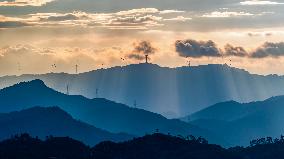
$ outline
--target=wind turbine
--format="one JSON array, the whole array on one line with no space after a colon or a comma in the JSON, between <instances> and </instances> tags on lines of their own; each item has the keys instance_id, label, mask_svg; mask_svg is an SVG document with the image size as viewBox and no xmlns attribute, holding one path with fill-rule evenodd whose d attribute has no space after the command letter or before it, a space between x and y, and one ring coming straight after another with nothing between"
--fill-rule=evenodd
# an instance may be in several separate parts
<instances>
[{"instance_id":1,"label":"wind turbine","mask_svg":"<svg viewBox=\"0 0 284 159\"><path fill-rule=\"evenodd\" d=\"M124 63L126 59L122 57L119 59L121 59L123 63ZM123 67L123 64L122 65Z\"/></svg>"},{"instance_id":2,"label":"wind turbine","mask_svg":"<svg viewBox=\"0 0 284 159\"><path fill-rule=\"evenodd\" d=\"M53 71L54 70L57 68L56 64L52 64L51 66ZM52 71L51 70L51 72L52 72Z\"/></svg>"},{"instance_id":3,"label":"wind turbine","mask_svg":"<svg viewBox=\"0 0 284 159\"><path fill-rule=\"evenodd\" d=\"M149 55L147 53L145 56L145 62L148 63L149 57Z\"/></svg>"},{"instance_id":4,"label":"wind turbine","mask_svg":"<svg viewBox=\"0 0 284 159\"><path fill-rule=\"evenodd\" d=\"M21 70L21 65L18 61L17 64L19 73Z\"/></svg>"},{"instance_id":5,"label":"wind turbine","mask_svg":"<svg viewBox=\"0 0 284 159\"><path fill-rule=\"evenodd\" d=\"M189 56L186 57L187 61L187 66L190 67L191 66L191 62L189 58Z\"/></svg>"},{"instance_id":6,"label":"wind turbine","mask_svg":"<svg viewBox=\"0 0 284 159\"><path fill-rule=\"evenodd\" d=\"M191 66L191 62L189 56L184 57L186 58L186 66L190 67Z\"/></svg>"},{"instance_id":7,"label":"wind turbine","mask_svg":"<svg viewBox=\"0 0 284 159\"><path fill-rule=\"evenodd\" d=\"M138 101L134 100L134 108L137 108L137 102Z\"/></svg>"},{"instance_id":8,"label":"wind turbine","mask_svg":"<svg viewBox=\"0 0 284 159\"><path fill-rule=\"evenodd\" d=\"M67 84L66 89L66 94L69 95L69 84Z\"/></svg>"},{"instance_id":9,"label":"wind turbine","mask_svg":"<svg viewBox=\"0 0 284 159\"><path fill-rule=\"evenodd\" d=\"M79 65L77 63L75 66L75 73L78 74L78 69Z\"/></svg>"},{"instance_id":10,"label":"wind turbine","mask_svg":"<svg viewBox=\"0 0 284 159\"><path fill-rule=\"evenodd\" d=\"M95 91L96 95L96 98L98 98L99 90L100 89L96 88L96 93Z\"/></svg>"}]
</instances>

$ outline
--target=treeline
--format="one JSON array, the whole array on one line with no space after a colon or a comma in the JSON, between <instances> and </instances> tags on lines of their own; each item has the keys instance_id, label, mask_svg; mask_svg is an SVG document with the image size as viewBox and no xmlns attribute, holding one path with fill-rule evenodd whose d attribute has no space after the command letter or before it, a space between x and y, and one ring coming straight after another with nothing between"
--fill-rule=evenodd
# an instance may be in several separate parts
<instances>
[{"instance_id":1,"label":"treeline","mask_svg":"<svg viewBox=\"0 0 284 159\"><path fill-rule=\"evenodd\" d=\"M147 135L143 137L135 138L127 142L117 143L106 141L107 142L102 142L94 147L90 147L80 142L67 137L56 137L48 136L45 140L41 140L36 137L32 137L27 134L23 134L14 136L10 139L0 142L0 158L3 159L186 159L190 158L195 159L270 159L282 159L284 155L284 138L282 135L280 139L273 139L270 137L258 139L251 141L251 146L247 147L237 147L226 149L218 145L209 144L204 138L200 137L196 138L193 136L188 136L186 137L165 135L157 133L151 135Z\"/></svg>"},{"instance_id":2,"label":"treeline","mask_svg":"<svg viewBox=\"0 0 284 159\"><path fill-rule=\"evenodd\" d=\"M90 159L90 148L84 144L78 141L72 139L68 137L58 137L46 136L46 140L42 141L36 137L34 138L27 134L23 134L14 136L10 139L0 142L0 158L3 159Z\"/></svg>"},{"instance_id":3,"label":"treeline","mask_svg":"<svg viewBox=\"0 0 284 159\"><path fill-rule=\"evenodd\" d=\"M257 139L250 141L250 145L251 147L254 146L259 145L270 144L274 144L272 143L277 144L283 144L284 142L284 137L282 134L279 140L279 138L272 139L274 138L270 137L269 137Z\"/></svg>"}]
</instances>

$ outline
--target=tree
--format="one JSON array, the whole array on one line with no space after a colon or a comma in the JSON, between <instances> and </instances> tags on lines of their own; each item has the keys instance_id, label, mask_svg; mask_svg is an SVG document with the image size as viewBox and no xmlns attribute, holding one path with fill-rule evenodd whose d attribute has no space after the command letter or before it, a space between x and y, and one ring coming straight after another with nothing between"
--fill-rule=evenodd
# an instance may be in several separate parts
<instances>
[{"instance_id":1,"label":"tree","mask_svg":"<svg viewBox=\"0 0 284 159\"><path fill-rule=\"evenodd\" d=\"M272 144L273 142L273 141L272 137L268 137L267 136L266 141L268 144Z\"/></svg>"}]
</instances>

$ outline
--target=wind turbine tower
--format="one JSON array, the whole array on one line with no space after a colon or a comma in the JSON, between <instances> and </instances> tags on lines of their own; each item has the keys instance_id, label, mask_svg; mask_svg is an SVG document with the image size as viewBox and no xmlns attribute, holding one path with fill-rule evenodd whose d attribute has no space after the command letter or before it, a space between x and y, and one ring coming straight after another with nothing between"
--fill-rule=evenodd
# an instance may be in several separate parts
<instances>
[{"instance_id":1,"label":"wind turbine tower","mask_svg":"<svg viewBox=\"0 0 284 159\"><path fill-rule=\"evenodd\" d=\"M17 63L18 67L18 70L20 73L21 69L21 65L18 61Z\"/></svg>"},{"instance_id":2,"label":"wind turbine tower","mask_svg":"<svg viewBox=\"0 0 284 159\"><path fill-rule=\"evenodd\" d=\"M52 64L51 67L52 70L51 71L52 73L54 69L54 72L57 67L56 64Z\"/></svg>"},{"instance_id":3,"label":"wind turbine tower","mask_svg":"<svg viewBox=\"0 0 284 159\"><path fill-rule=\"evenodd\" d=\"M146 64L147 62L148 64L149 56L150 55L145 55Z\"/></svg>"},{"instance_id":4,"label":"wind turbine tower","mask_svg":"<svg viewBox=\"0 0 284 159\"><path fill-rule=\"evenodd\" d=\"M66 94L69 95L69 84L67 84L66 89Z\"/></svg>"},{"instance_id":5,"label":"wind turbine tower","mask_svg":"<svg viewBox=\"0 0 284 159\"><path fill-rule=\"evenodd\" d=\"M79 67L77 63L75 66L75 71L77 75L78 73L78 67Z\"/></svg>"},{"instance_id":6,"label":"wind turbine tower","mask_svg":"<svg viewBox=\"0 0 284 159\"><path fill-rule=\"evenodd\" d=\"M96 89L96 93L95 91L96 95L96 98L98 98L99 89L97 87Z\"/></svg>"},{"instance_id":7,"label":"wind turbine tower","mask_svg":"<svg viewBox=\"0 0 284 159\"><path fill-rule=\"evenodd\" d=\"M134 100L134 108L137 108L137 102L138 101Z\"/></svg>"}]
</instances>

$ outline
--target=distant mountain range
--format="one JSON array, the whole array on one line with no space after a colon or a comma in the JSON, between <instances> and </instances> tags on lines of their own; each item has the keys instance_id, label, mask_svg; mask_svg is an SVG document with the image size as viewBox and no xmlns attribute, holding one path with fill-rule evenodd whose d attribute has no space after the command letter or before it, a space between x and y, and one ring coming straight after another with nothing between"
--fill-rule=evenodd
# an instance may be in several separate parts
<instances>
[{"instance_id":1,"label":"distant mountain range","mask_svg":"<svg viewBox=\"0 0 284 159\"><path fill-rule=\"evenodd\" d=\"M90 99L77 95L66 95L49 88L40 80L35 80L28 82L23 82L0 90L0 112L10 112L30 108L36 106L50 107L57 106L71 115L76 119L94 126L111 132L118 133L122 132L139 136L155 132L169 133L175 135L189 135L202 136L211 142L215 143L226 144L226 142L210 131L204 130L180 120L170 120L158 114L135 108L131 108L125 105L117 103L101 98Z\"/></svg>"},{"instance_id":2,"label":"distant mountain range","mask_svg":"<svg viewBox=\"0 0 284 159\"><path fill-rule=\"evenodd\" d=\"M39 138L44 139L48 136L60 137L64 137L68 136L83 142L88 145L93 146L98 143L104 141L113 141L115 142L129 140L134 137L126 134L113 134L90 125L79 121L74 119L67 113L57 107L41 108L43 107L34 107L24 110L15 112L7 113L0 113L0 140L6 139L11 137L12 135L16 135L24 133L28 133L34 136L38 136Z\"/></svg>"},{"instance_id":3,"label":"distant mountain range","mask_svg":"<svg viewBox=\"0 0 284 159\"><path fill-rule=\"evenodd\" d=\"M9 86L22 81L26 81L34 79L41 79L50 87L62 93L67 93L67 85L69 94L78 95L82 95L89 98L99 97L126 104L130 106L139 108L158 113L171 118L184 116L203 109L210 105L221 102L232 100L242 102L260 101L271 97L284 94L284 88L278 86L284 85L284 77L275 75L264 76L251 74L244 70L230 67L227 65L209 65L173 68L162 67L152 64L137 64L121 67L116 67L105 69L101 69L85 73L74 75L63 73L52 73L40 75L7 76L0 78L1 87Z\"/></svg>"},{"instance_id":4,"label":"distant mountain range","mask_svg":"<svg viewBox=\"0 0 284 159\"><path fill-rule=\"evenodd\" d=\"M242 145L249 144L245 141L249 141L256 138L270 136L275 137L281 135L279 134L284 134L284 120L283 116L284 112L284 96L280 96L276 97L273 97L264 101L247 103L242 104L237 102L232 101L221 103L216 104L205 109L188 116L181 119L189 123L211 131L216 133L224 137L227 141L229 141L235 145Z\"/></svg>"}]
</instances>

